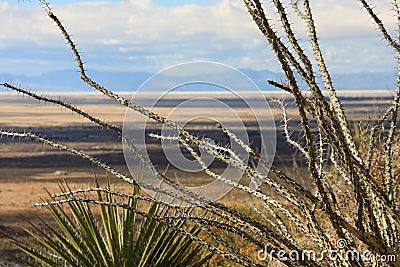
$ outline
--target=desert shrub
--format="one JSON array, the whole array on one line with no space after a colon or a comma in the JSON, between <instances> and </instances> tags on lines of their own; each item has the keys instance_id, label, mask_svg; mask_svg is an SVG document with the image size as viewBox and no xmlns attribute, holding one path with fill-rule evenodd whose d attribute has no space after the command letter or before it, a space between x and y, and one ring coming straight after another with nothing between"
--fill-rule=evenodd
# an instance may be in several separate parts
<instances>
[{"instance_id":1,"label":"desert shrub","mask_svg":"<svg viewBox=\"0 0 400 267\"><path fill-rule=\"evenodd\" d=\"M197 227L188 225L182 220L175 220L169 228L166 223L160 222L159 218L168 215L173 215L176 211L170 214L170 208L152 201L150 206L146 208L141 208L140 202L146 202L147 198L140 195L140 189L135 185L132 194L123 194L113 191L109 183L106 187L101 188L96 181L97 188L71 191L67 184L60 184L60 194L54 195L49 194L46 206L55 224L39 218L42 226L38 226L28 220L30 227L24 228L25 232L31 237L27 239L12 239L12 243L30 257L21 257L17 260L28 266L151 266L201 266L209 261L212 255L204 253L201 246L195 244L192 239L172 229L179 228L191 235L196 236L201 232ZM96 205L97 212L93 209L92 205ZM93 195L90 201L88 195Z\"/></svg>"}]
</instances>

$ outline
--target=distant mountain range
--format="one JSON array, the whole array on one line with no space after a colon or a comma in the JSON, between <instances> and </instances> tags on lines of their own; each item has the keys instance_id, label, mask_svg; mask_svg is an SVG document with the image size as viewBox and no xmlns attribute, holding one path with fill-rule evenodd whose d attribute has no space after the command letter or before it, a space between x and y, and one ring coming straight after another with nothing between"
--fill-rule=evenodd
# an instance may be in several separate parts
<instances>
[{"instance_id":1,"label":"distant mountain range","mask_svg":"<svg viewBox=\"0 0 400 267\"><path fill-rule=\"evenodd\" d=\"M81 80L79 74L76 70L58 70L45 73L39 76L35 77L20 75L15 75L4 73L0 74L1 82L5 81L20 85L24 88L28 88L34 91L61 92L65 92L94 91ZM381 89L386 90L396 88L396 77L395 73L385 72L363 72L359 73L340 73L331 75L336 89L341 90L377 90ZM134 91L138 88L149 78L154 74L147 72L114 72L88 71L87 74L94 80L108 88L117 91ZM247 69L240 70L256 83L258 87L263 90L279 90L267 84L267 80L283 81L283 74L273 72L266 70L258 71ZM221 80L227 79L222 72L221 73ZM206 90L208 89L199 87L195 90ZM155 91L159 89L149 89ZM245 90L248 88L239 88Z\"/></svg>"}]
</instances>

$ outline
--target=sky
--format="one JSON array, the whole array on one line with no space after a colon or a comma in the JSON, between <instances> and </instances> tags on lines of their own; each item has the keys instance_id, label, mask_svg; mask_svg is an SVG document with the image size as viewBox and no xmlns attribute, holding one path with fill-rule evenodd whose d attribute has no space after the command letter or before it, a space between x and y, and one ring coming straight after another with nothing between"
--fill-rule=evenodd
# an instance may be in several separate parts
<instances>
[{"instance_id":1,"label":"sky","mask_svg":"<svg viewBox=\"0 0 400 267\"><path fill-rule=\"evenodd\" d=\"M157 72L172 65L197 60L208 60L223 63L239 69L267 70L279 72L279 65L265 40L248 14L242 0L196 0L184 1L180 0L166 1L162 0L82 1L51 0L50 3L55 13L62 21L76 43L86 63L86 68L101 71L140 71ZM358 72L395 72L396 63L394 51L384 42L377 28L356 0L316 0L311 2L323 52L330 70L335 73ZM37 0L21 1L0 1L0 73L38 75L54 70L73 69L75 65L72 55L55 25L47 16ZM389 1L375 0L373 4L381 17L394 35L395 18ZM296 33L305 49L309 51L308 38L302 21L290 9L289 16L295 25ZM265 1L264 7L273 25L279 25L271 1Z\"/></svg>"}]
</instances>

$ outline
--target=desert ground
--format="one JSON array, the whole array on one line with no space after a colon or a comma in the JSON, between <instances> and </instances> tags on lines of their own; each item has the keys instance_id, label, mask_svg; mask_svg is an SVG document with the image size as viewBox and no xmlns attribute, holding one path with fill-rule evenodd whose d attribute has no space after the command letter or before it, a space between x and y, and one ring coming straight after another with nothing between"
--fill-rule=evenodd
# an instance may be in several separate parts
<instances>
[{"instance_id":1,"label":"desert ground","mask_svg":"<svg viewBox=\"0 0 400 267\"><path fill-rule=\"evenodd\" d=\"M74 188L89 187L96 175L102 182L107 175L104 171L77 157L41 144L24 139L10 138L3 136L0 140L0 230L11 235L22 234L20 225L25 223L23 217L33 219L35 214L47 216L45 210L40 208L33 208L33 204L41 201L46 195L45 187L51 193L58 192L58 184L64 180ZM128 173L123 154L121 142L117 134L89 122L84 118L56 105L41 102L9 92L0 93L0 126L1 130L28 131L82 151L101 159L124 173ZM348 91L339 93L352 126L355 130L360 122L370 122L376 119L390 103L392 93L388 91ZM85 94L46 94L73 104L95 116L120 126L124 120L126 108L96 93ZM300 173L305 163L298 158L284 141L281 125L281 110L277 107L271 107L277 129L277 148L275 164L286 171ZM187 93L168 96L163 104L155 110L165 116L180 101L196 96L205 96L220 99L226 102L234 103L236 99L219 93ZM290 125L295 137L298 131L297 127L299 123L293 101L286 93L265 93L268 98L285 99L291 120ZM220 138L218 129L209 122L198 120L187 126L198 135L204 135L211 138ZM160 145L155 141L148 146L152 152L152 160L160 170L166 169L173 176L179 176L179 171L167 166L167 160L160 155ZM249 127L250 140L257 140L257 132L251 129L253 118L248 109L239 106L235 109L241 118ZM196 185L205 181L201 175L191 174L179 179L184 185ZM0 261L14 251L5 239L0 239ZM111 176L110 179L117 190L129 192L131 187ZM182 114L200 114L207 106L182 109ZM230 202L237 200L238 191L233 191L222 200ZM157 125L149 123L150 130L158 131ZM130 98L128 93L123 96ZM217 164L215 168L222 167Z\"/></svg>"}]
</instances>

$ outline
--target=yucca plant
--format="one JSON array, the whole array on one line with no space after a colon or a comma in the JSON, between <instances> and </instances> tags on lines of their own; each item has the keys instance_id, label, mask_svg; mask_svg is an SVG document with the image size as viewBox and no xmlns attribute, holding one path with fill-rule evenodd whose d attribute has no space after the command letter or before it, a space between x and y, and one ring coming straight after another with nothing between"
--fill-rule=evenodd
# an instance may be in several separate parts
<instances>
[{"instance_id":1,"label":"yucca plant","mask_svg":"<svg viewBox=\"0 0 400 267\"><path fill-rule=\"evenodd\" d=\"M190 238L175 231L157 219L170 213L170 208L154 201L145 211L140 211L141 201L148 200L145 196L140 196L139 187L135 186L132 194L123 194L112 191L109 182L106 188L100 188L96 182L97 188L71 191L67 183L60 185L61 193L56 195L49 194L50 198L45 204L55 222L55 226L39 217L42 227L28 220L31 229L23 228L30 237L29 241L12 239L12 243L29 257L19 257L21 263L31 266L149 266L201 266L209 261L212 254L203 252L201 247L193 242ZM193 225L188 227L183 220L176 220L174 225L185 230L196 237L200 232L199 228ZM87 194L94 194L95 198L87 198ZM98 209L98 213L93 209L93 205ZM126 199L125 204L120 198Z\"/></svg>"}]
</instances>

